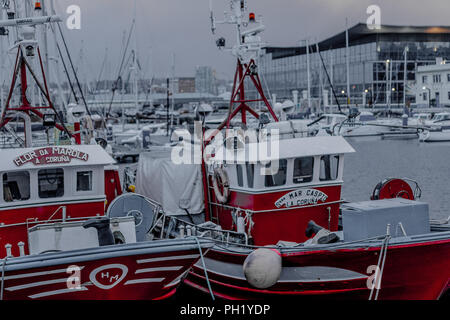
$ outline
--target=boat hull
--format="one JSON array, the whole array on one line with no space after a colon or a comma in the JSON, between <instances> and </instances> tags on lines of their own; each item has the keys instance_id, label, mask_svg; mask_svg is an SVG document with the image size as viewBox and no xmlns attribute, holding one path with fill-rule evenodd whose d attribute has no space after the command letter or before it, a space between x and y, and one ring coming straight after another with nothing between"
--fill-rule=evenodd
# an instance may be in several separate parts
<instances>
[{"instance_id":1,"label":"boat hull","mask_svg":"<svg viewBox=\"0 0 450 320\"><path fill-rule=\"evenodd\" d=\"M215 247L208 253L206 261L210 283L215 295L224 299L246 299L279 298L291 296L319 299L368 299L371 291L368 284L372 283L374 272L378 262L380 246L366 246L308 251L295 249L281 250L283 269L279 280L273 287L266 289L257 289L248 284L243 273L242 266L249 252L239 253ZM378 299L394 300L405 299L437 299L444 295L450 283L450 240L447 235L447 239L421 242L390 245L387 250L386 261L381 283ZM197 263L184 281L188 285L203 291L207 292L207 286L202 266Z\"/></svg>"},{"instance_id":2,"label":"boat hull","mask_svg":"<svg viewBox=\"0 0 450 320\"><path fill-rule=\"evenodd\" d=\"M169 297L175 293L180 282L190 268L200 257L200 246L204 254L211 245L209 241L201 240L198 244L193 238L176 240L161 240L130 244L108 246L96 248L55 253L51 253L7 259L3 277L3 300L28 300L45 299L68 300L140 300L163 299Z\"/></svg>"},{"instance_id":3,"label":"boat hull","mask_svg":"<svg viewBox=\"0 0 450 320\"><path fill-rule=\"evenodd\" d=\"M450 131L427 131L429 132L425 132L419 136L420 141L425 142L445 142L450 141Z\"/></svg>"}]
</instances>

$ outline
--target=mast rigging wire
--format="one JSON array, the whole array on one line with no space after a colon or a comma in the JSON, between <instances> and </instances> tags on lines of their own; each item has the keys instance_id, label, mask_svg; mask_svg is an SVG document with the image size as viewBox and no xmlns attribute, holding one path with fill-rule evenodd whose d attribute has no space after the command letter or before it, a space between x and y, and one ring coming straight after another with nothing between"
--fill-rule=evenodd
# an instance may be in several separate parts
<instances>
[{"instance_id":1,"label":"mast rigging wire","mask_svg":"<svg viewBox=\"0 0 450 320\"><path fill-rule=\"evenodd\" d=\"M133 19L132 23L125 48L123 54L121 61L121 63L119 68L118 75L112 89L112 94L107 114L106 113L106 118L108 118L110 114L112 106L112 104L114 100L115 92L117 90L117 86L120 79L121 81L121 75L124 64L130 41L133 30L135 27L135 19Z\"/></svg>"},{"instance_id":2,"label":"mast rigging wire","mask_svg":"<svg viewBox=\"0 0 450 320\"><path fill-rule=\"evenodd\" d=\"M65 38L63 34L62 29L59 22L57 23L60 35L63 41L64 46L68 57L71 68L74 74L75 79L77 84L77 86L80 92L81 97L85 107L86 111L90 117L91 115L91 113L89 109L82 90L81 85L78 78L76 71L73 64L71 56L66 43Z\"/></svg>"}]
</instances>

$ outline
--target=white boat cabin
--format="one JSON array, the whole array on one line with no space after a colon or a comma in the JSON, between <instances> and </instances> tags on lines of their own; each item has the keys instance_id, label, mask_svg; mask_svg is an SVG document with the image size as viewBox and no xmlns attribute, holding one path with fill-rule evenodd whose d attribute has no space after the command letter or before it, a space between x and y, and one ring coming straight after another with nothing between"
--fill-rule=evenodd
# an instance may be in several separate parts
<instances>
[{"instance_id":1,"label":"white boat cabin","mask_svg":"<svg viewBox=\"0 0 450 320\"><path fill-rule=\"evenodd\" d=\"M237 163L224 165L225 169L229 178L230 189L251 192L296 188L300 186L321 185L336 182L342 183L343 175L344 154L354 152L353 148L342 137L336 136L322 136L318 137L310 137L299 139L286 139L280 140L280 153L262 157L263 162L252 159L248 161L241 161L248 157L248 153L236 155ZM247 150L256 150L262 146L255 144L247 144ZM220 151L214 156L214 161L220 162ZM225 154L226 159L231 159L231 153L227 150ZM270 174L272 168L276 173Z\"/></svg>"},{"instance_id":2,"label":"white boat cabin","mask_svg":"<svg viewBox=\"0 0 450 320\"><path fill-rule=\"evenodd\" d=\"M73 146L55 146L34 148L0 149L0 173L2 181L2 195L0 199L0 210L4 210L35 205L44 206L45 204L92 199L105 199L104 174L104 167L115 162L99 145L75 145Z\"/></svg>"}]
</instances>

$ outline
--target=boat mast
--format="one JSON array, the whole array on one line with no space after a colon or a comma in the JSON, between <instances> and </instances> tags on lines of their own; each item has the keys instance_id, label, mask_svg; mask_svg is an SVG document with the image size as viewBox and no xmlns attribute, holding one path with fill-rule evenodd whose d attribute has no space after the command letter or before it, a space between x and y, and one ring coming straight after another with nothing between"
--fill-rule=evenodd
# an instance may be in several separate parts
<instances>
[{"instance_id":1,"label":"boat mast","mask_svg":"<svg viewBox=\"0 0 450 320\"><path fill-rule=\"evenodd\" d=\"M202 138L202 173L204 194L205 212L205 218L208 222L211 218L210 212L211 212L209 197L209 184L204 155L205 148L217 134L224 128L229 128L231 120L240 113L242 123L246 125L246 113L248 112L259 120L259 114L251 108L248 104L262 101L274 120L278 123L278 119L264 93L259 75L258 67L256 61L259 53L264 45L259 34L265 30L264 24L262 26L261 20L257 21L254 13L248 13L248 19L243 17L247 12L247 0L230 0L230 14L225 13L225 20L216 22L212 7L212 0L210 0L210 8L211 30L215 35L216 23L236 25L236 42L232 48L226 48L226 42L225 38L220 38L215 41L219 49L225 49L230 51L237 59L237 63L234 80L227 117L224 120L212 134L205 139L203 132ZM254 99L248 99L245 95L245 80L253 84L257 92L257 97Z\"/></svg>"},{"instance_id":2,"label":"boat mast","mask_svg":"<svg viewBox=\"0 0 450 320\"><path fill-rule=\"evenodd\" d=\"M7 35L7 33L6 29L0 29L1 34L0 35L0 111L2 111L4 106L3 101L4 103L4 84L4 80L3 76L5 73L5 62L7 55L5 51L4 53L4 39ZM0 21L4 20L5 14L7 7L6 8L7 3L3 1L2 0L1 6L0 17Z\"/></svg>"},{"instance_id":3,"label":"boat mast","mask_svg":"<svg viewBox=\"0 0 450 320\"><path fill-rule=\"evenodd\" d=\"M135 0L134 3L134 16L133 20L135 25L135 30L134 53L133 70L134 68L134 83L135 103L136 119L137 129L138 131L140 126L139 122L138 111L139 113L138 96L138 58L137 51L138 53L137 46L137 27L136 23L137 9L137 0Z\"/></svg>"},{"instance_id":4,"label":"boat mast","mask_svg":"<svg viewBox=\"0 0 450 320\"><path fill-rule=\"evenodd\" d=\"M172 56L172 68L171 72L172 76L171 89L171 109L170 107L171 112L170 119L171 117L170 124L170 130L172 130L172 127L174 119L175 98L175 53L173 53Z\"/></svg>"},{"instance_id":5,"label":"boat mast","mask_svg":"<svg viewBox=\"0 0 450 320\"><path fill-rule=\"evenodd\" d=\"M51 100L48 88L42 57L36 36L36 26L61 21L58 16L43 16L39 17L12 19L4 20L0 21L0 27L15 27L18 37L14 45L10 50L17 50L13 75L9 92L0 120L0 128L5 127L15 116L19 116L25 121L25 145L30 147L32 138L31 133L31 122L30 117L32 113L43 120L48 110L54 112L55 120L58 119L60 123L55 122L55 127L60 130L65 132L71 137L73 136L64 125L54 107ZM31 104L29 100L29 86L27 76L29 73L45 98L45 104L38 106ZM18 106L10 106L18 77L20 80L20 101ZM36 62L40 67L42 79L38 79L36 74L31 65L35 55L38 59ZM22 5L21 9L26 8Z\"/></svg>"},{"instance_id":6,"label":"boat mast","mask_svg":"<svg viewBox=\"0 0 450 320\"><path fill-rule=\"evenodd\" d=\"M405 109L406 107L406 98L407 80L407 59L409 48L407 45L404 50L404 76L403 83L404 81L403 90L403 105Z\"/></svg>"},{"instance_id":7,"label":"boat mast","mask_svg":"<svg viewBox=\"0 0 450 320\"><path fill-rule=\"evenodd\" d=\"M311 93L310 66L309 44L309 40L307 38L306 41L306 50L307 68L307 96L309 112L311 112Z\"/></svg>"},{"instance_id":8,"label":"boat mast","mask_svg":"<svg viewBox=\"0 0 450 320\"><path fill-rule=\"evenodd\" d=\"M38 40L40 45L41 53L43 60L45 74L47 75L47 79L49 79L49 63L48 48L47 29L47 25L43 24L38 26L37 27ZM47 7L46 0L36 0L34 8L34 16L37 17L47 16ZM30 10L32 5L29 5Z\"/></svg>"},{"instance_id":9,"label":"boat mast","mask_svg":"<svg viewBox=\"0 0 450 320\"><path fill-rule=\"evenodd\" d=\"M347 106L351 105L350 104L350 79L349 52L349 41L348 22L348 18L346 18L346 30L345 34L346 38L346 67L347 93Z\"/></svg>"},{"instance_id":10,"label":"boat mast","mask_svg":"<svg viewBox=\"0 0 450 320\"><path fill-rule=\"evenodd\" d=\"M237 115L241 113L241 123L246 124L247 111L256 118L259 118L259 114L250 107L248 103L263 101L268 111L276 122L278 119L264 93L259 75L258 67L256 63L258 54L265 44L263 43L259 34L263 32L265 28L261 21L257 21L255 14L251 12L245 17L248 12L246 0L230 0L230 12L225 14L225 19L222 21L216 21L212 9L212 0L210 0L211 22L211 31L215 35L216 24L230 24L236 26L236 42L233 47L226 48L226 42L225 38L221 38L217 39L216 43L219 49L224 49L230 51L237 59L237 63L233 86L227 118L222 122L216 130L216 133L211 135L206 142L207 143L221 130L225 127L229 128L231 120ZM253 84L257 92L257 99L247 99L245 93L246 80Z\"/></svg>"}]
</instances>

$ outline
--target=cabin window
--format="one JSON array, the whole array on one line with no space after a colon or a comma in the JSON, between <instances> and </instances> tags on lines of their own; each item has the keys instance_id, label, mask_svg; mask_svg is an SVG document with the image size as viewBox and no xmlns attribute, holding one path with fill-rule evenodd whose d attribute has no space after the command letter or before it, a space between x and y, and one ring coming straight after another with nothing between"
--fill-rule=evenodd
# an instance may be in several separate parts
<instances>
[{"instance_id":1,"label":"cabin window","mask_svg":"<svg viewBox=\"0 0 450 320\"><path fill-rule=\"evenodd\" d=\"M243 187L243 170L242 165L236 165L237 175L237 182L239 187Z\"/></svg>"},{"instance_id":2,"label":"cabin window","mask_svg":"<svg viewBox=\"0 0 450 320\"><path fill-rule=\"evenodd\" d=\"M311 182L313 178L314 157L306 157L304 158L298 158L294 160L294 162L293 183L297 184Z\"/></svg>"},{"instance_id":3,"label":"cabin window","mask_svg":"<svg viewBox=\"0 0 450 320\"><path fill-rule=\"evenodd\" d=\"M38 192L40 198L51 198L62 197L64 194L64 173L63 169L44 169L38 171Z\"/></svg>"},{"instance_id":4,"label":"cabin window","mask_svg":"<svg viewBox=\"0 0 450 320\"><path fill-rule=\"evenodd\" d=\"M77 172L77 191L92 191L92 175L93 175L92 171L83 171L81 172Z\"/></svg>"},{"instance_id":5,"label":"cabin window","mask_svg":"<svg viewBox=\"0 0 450 320\"><path fill-rule=\"evenodd\" d=\"M320 164L320 181L325 181L336 180L338 176L339 162L339 156L337 155L326 155L321 157Z\"/></svg>"},{"instance_id":6,"label":"cabin window","mask_svg":"<svg viewBox=\"0 0 450 320\"><path fill-rule=\"evenodd\" d=\"M253 188L254 186L254 168L255 166L256 165L247 163L246 165L247 175L247 184L249 188Z\"/></svg>"},{"instance_id":7,"label":"cabin window","mask_svg":"<svg viewBox=\"0 0 450 320\"><path fill-rule=\"evenodd\" d=\"M265 186L268 187L281 186L285 184L286 183L287 165L287 161L286 159L282 159L278 161L278 171L272 175L266 175L265 178ZM269 162L266 166L267 169L271 168L271 162Z\"/></svg>"},{"instance_id":8,"label":"cabin window","mask_svg":"<svg viewBox=\"0 0 450 320\"><path fill-rule=\"evenodd\" d=\"M11 172L3 174L3 187L4 201L7 202L20 201L24 201L30 199L30 177L29 172L25 171L21 171L17 172Z\"/></svg>"}]
</instances>

